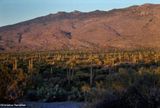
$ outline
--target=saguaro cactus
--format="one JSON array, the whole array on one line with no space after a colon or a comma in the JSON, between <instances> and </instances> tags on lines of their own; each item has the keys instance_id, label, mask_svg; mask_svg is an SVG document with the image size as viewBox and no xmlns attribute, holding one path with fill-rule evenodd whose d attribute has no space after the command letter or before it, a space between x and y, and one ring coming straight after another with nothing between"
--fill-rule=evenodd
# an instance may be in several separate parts
<instances>
[{"instance_id":1,"label":"saguaro cactus","mask_svg":"<svg viewBox=\"0 0 160 108\"><path fill-rule=\"evenodd\" d=\"M14 60L13 66L13 70L17 70L17 63L18 61L16 57Z\"/></svg>"},{"instance_id":2,"label":"saguaro cactus","mask_svg":"<svg viewBox=\"0 0 160 108\"><path fill-rule=\"evenodd\" d=\"M32 58L28 60L30 61L29 62L28 69L31 70L33 69L33 58Z\"/></svg>"}]
</instances>

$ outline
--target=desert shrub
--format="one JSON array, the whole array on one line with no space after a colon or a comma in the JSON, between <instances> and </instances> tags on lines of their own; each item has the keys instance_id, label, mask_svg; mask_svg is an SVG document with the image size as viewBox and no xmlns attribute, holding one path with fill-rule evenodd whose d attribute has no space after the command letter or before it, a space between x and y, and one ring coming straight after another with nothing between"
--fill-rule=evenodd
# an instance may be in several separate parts
<instances>
[{"instance_id":1,"label":"desert shrub","mask_svg":"<svg viewBox=\"0 0 160 108\"><path fill-rule=\"evenodd\" d=\"M0 101L3 103L10 102L14 102L19 99L22 98L22 97L24 94L25 89L26 85L26 75L21 69L15 70L11 70L9 69L5 66L0 72Z\"/></svg>"},{"instance_id":2,"label":"desert shrub","mask_svg":"<svg viewBox=\"0 0 160 108\"><path fill-rule=\"evenodd\" d=\"M112 86L107 90L106 88L106 92L101 93L101 94L97 92L97 96L94 97L95 99L92 104L91 104L86 107L95 108L119 108L120 105L121 107L122 108L143 108L141 107L150 108L156 108L160 107L160 75L158 74L153 74L153 72L147 73L149 72L146 72L142 74L136 74L132 83L125 87L126 88L121 90L120 91L121 87L119 87L123 81L121 78L124 79L125 77L128 79L128 77L131 77L126 75L125 76L124 78L123 74L129 74L129 69L128 71L124 71L128 73L117 73L120 75L116 75L116 78L112 76L110 79L112 83ZM115 85L117 82L118 81L119 81L117 85L116 89L115 90ZM134 75L132 74L131 76L133 77ZM125 80L125 81L129 81L129 80ZM115 79L118 78L118 80Z\"/></svg>"}]
</instances>

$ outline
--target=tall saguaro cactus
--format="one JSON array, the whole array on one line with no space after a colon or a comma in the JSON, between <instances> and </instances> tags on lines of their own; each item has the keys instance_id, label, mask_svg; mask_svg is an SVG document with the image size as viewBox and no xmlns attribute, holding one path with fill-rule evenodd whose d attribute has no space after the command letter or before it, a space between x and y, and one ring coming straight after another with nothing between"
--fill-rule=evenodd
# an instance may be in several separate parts
<instances>
[{"instance_id":1,"label":"tall saguaro cactus","mask_svg":"<svg viewBox=\"0 0 160 108\"><path fill-rule=\"evenodd\" d=\"M13 66L13 70L17 70L17 63L18 61L16 57L14 60Z\"/></svg>"},{"instance_id":2,"label":"tall saguaro cactus","mask_svg":"<svg viewBox=\"0 0 160 108\"><path fill-rule=\"evenodd\" d=\"M33 58L32 58L28 60L30 61L29 62L28 69L31 70L33 69Z\"/></svg>"}]
</instances>

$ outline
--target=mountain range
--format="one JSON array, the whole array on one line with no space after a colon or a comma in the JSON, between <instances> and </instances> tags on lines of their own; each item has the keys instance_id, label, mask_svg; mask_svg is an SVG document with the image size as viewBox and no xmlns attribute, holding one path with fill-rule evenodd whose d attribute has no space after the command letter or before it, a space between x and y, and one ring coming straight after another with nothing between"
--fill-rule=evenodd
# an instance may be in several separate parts
<instances>
[{"instance_id":1,"label":"mountain range","mask_svg":"<svg viewBox=\"0 0 160 108\"><path fill-rule=\"evenodd\" d=\"M5 52L28 51L39 51L62 50L104 50L115 49L130 50L143 48L160 49L160 4L145 4L143 5L138 5L125 8L121 9L115 9L108 11L102 11L98 10L90 12L82 12L78 11L68 12L59 12L55 14L51 14L23 22L11 25L0 27L0 52Z\"/></svg>"}]
</instances>

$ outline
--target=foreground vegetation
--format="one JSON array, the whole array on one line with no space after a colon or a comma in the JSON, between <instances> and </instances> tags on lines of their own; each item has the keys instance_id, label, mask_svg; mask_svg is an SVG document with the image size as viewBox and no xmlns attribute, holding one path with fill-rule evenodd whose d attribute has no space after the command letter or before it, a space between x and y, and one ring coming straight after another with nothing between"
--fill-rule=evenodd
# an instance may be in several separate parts
<instances>
[{"instance_id":1,"label":"foreground vegetation","mask_svg":"<svg viewBox=\"0 0 160 108\"><path fill-rule=\"evenodd\" d=\"M113 108L121 106L123 107L138 108L144 107L149 108L155 108L159 106L160 102L160 52L152 50L140 50L136 51L123 51L101 52L94 52L90 53L86 52L72 52L68 51L62 52L43 52L21 53L0 53L0 103L11 103L25 101L42 101L46 102L73 101L87 102L91 103L86 107L97 108Z\"/></svg>"}]
</instances>

